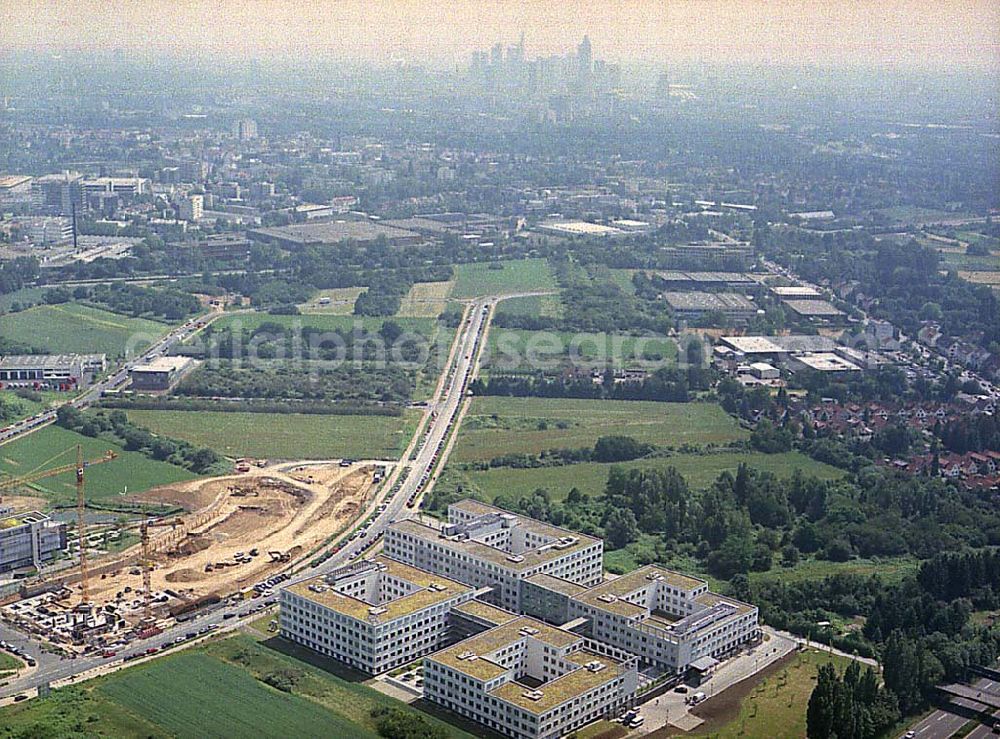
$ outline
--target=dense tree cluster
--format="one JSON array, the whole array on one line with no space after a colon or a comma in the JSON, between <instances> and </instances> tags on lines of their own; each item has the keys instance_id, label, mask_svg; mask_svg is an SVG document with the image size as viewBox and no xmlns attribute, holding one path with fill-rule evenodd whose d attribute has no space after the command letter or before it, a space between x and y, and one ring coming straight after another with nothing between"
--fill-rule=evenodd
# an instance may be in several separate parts
<instances>
[{"instance_id":1,"label":"dense tree cluster","mask_svg":"<svg viewBox=\"0 0 1000 739\"><path fill-rule=\"evenodd\" d=\"M169 288L150 288L128 284L113 283L88 287L78 287L73 290L72 297L77 300L83 300L114 312L136 317L145 316L162 318L171 321L181 320L201 309L199 301L188 292Z\"/></svg>"},{"instance_id":2,"label":"dense tree cluster","mask_svg":"<svg viewBox=\"0 0 1000 739\"><path fill-rule=\"evenodd\" d=\"M377 330L371 330L360 323L347 327L319 328L315 326L283 323L268 320L252 328L241 328L238 321L217 329L210 324L203 333L200 346L191 348L191 353L215 358L237 360L251 357L264 360L285 358L333 361L388 361L415 362L423 359L422 342L419 337L408 335L398 323L392 320L384 320Z\"/></svg>"},{"instance_id":3,"label":"dense tree cluster","mask_svg":"<svg viewBox=\"0 0 1000 739\"><path fill-rule=\"evenodd\" d=\"M37 278L39 267L38 260L33 257L18 257L11 260L0 262L0 295L14 292L29 284Z\"/></svg>"},{"instance_id":4,"label":"dense tree cluster","mask_svg":"<svg viewBox=\"0 0 1000 739\"><path fill-rule=\"evenodd\" d=\"M811 739L873 739L892 726L900 718L895 696L880 685L879 677L870 666L863 670L858 662L852 662L840 676L831 663L820 666L816 685L809 700L807 712L807 736Z\"/></svg>"},{"instance_id":5,"label":"dense tree cluster","mask_svg":"<svg viewBox=\"0 0 1000 739\"><path fill-rule=\"evenodd\" d=\"M266 361L243 365L227 361L204 363L182 380L175 390L176 395L211 398L323 401L344 401L356 403L393 404L404 404L409 401L414 385L414 373L395 365L380 366L372 363L343 363L333 367L318 366L305 367L299 362Z\"/></svg>"},{"instance_id":6,"label":"dense tree cluster","mask_svg":"<svg viewBox=\"0 0 1000 739\"><path fill-rule=\"evenodd\" d=\"M701 389L707 386L709 380L708 371L696 368L685 370L660 367L641 381L615 384L613 374L606 374L600 384L594 382L589 376L548 375L542 372L514 374L491 374L485 380L478 378L469 385L474 395L586 398L600 398L626 400L646 400L668 402L685 402L691 399L691 389Z\"/></svg>"},{"instance_id":7,"label":"dense tree cluster","mask_svg":"<svg viewBox=\"0 0 1000 739\"><path fill-rule=\"evenodd\" d=\"M449 735L442 727L432 724L424 717L415 711L405 711L386 705L378 705L370 711L378 734L385 739L444 739Z\"/></svg>"}]
</instances>

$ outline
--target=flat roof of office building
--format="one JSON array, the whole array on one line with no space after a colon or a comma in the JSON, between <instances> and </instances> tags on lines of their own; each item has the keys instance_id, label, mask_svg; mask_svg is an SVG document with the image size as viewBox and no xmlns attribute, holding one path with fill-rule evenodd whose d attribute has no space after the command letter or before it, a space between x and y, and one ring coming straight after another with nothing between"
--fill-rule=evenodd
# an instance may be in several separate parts
<instances>
[{"instance_id":1,"label":"flat roof of office building","mask_svg":"<svg viewBox=\"0 0 1000 739\"><path fill-rule=\"evenodd\" d=\"M518 525L524 526L529 530L556 538L574 538L573 542L557 549L550 546L533 549L516 554L494 547L470 538L457 540L444 536L441 529L408 519L391 523L391 528L427 540L441 547L499 565L504 569L517 572L528 569L550 560L564 557L600 541L581 534L570 532L515 514L508 514L517 518Z\"/></svg>"},{"instance_id":2,"label":"flat roof of office building","mask_svg":"<svg viewBox=\"0 0 1000 739\"><path fill-rule=\"evenodd\" d=\"M455 606L452 610L454 612L465 614L487 621L496 625L501 625L517 619L518 615L506 610L477 599L471 599Z\"/></svg>"},{"instance_id":3,"label":"flat roof of office building","mask_svg":"<svg viewBox=\"0 0 1000 739\"><path fill-rule=\"evenodd\" d=\"M476 679L486 681L506 673L510 669L490 660L489 655L505 647L529 637L560 649L565 648L583 640L582 636L556 627L526 616L520 616L512 620L464 640L433 654L429 658Z\"/></svg>"},{"instance_id":4,"label":"flat roof of office building","mask_svg":"<svg viewBox=\"0 0 1000 739\"><path fill-rule=\"evenodd\" d=\"M472 592L473 588L440 575L433 574L382 556L376 556L372 561L381 566L384 573L416 586L419 590L382 603L371 603L339 592L330 585L326 576L319 576L290 585L287 590L312 602L344 615L376 625L404 617L444 602L463 594Z\"/></svg>"},{"instance_id":5,"label":"flat roof of office building","mask_svg":"<svg viewBox=\"0 0 1000 739\"><path fill-rule=\"evenodd\" d=\"M574 596L574 600L623 616L641 616L650 612L647 608L622 599L658 580L683 591L691 591L708 584L703 580L653 565L648 565L635 571L600 584L579 595Z\"/></svg>"},{"instance_id":6,"label":"flat roof of office building","mask_svg":"<svg viewBox=\"0 0 1000 739\"><path fill-rule=\"evenodd\" d=\"M538 230L548 231L568 235L604 236L615 235L621 235L625 233L623 230L609 226L578 220L576 221L553 221L541 223L537 226Z\"/></svg>"},{"instance_id":7,"label":"flat roof of office building","mask_svg":"<svg viewBox=\"0 0 1000 739\"><path fill-rule=\"evenodd\" d=\"M526 579L527 582L543 587L549 590L573 597L583 593L587 590L586 586L575 583L544 573L538 573Z\"/></svg>"},{"instance_id":8,"label":"flat roof of office building","mask_svg":"<svg viewBox=\"0 0 1000 739\"><path fill-rule=\"evenodd\" d=\"M492 696L510 703L533 714L543 714L577 697L617 679L619 661L585 648L566 656L566 660L575 663L578 667L535 688L531 688L511 680L489 692ZM595 666L599 665L599 669L590 669L588 665Z\"/></svg>"}]
</instances>

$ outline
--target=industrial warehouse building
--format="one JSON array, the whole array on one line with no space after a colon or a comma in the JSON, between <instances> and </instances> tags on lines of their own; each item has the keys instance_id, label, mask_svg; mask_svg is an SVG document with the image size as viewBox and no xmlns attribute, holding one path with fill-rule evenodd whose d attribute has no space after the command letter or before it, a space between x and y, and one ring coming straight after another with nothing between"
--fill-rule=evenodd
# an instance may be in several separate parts
<instances>
[{"instance_id":1,"label":"industrial warehouse building","mask_svg":"<svg viewBox=\"0 0 1000 739\"><path fill-rule=\"evenodd\" d=\"M666 291L662 296L678 319L696 319L709 314L720 314L736 322L745 322L757 314L758 306L744 295L739 293L714 293L699 291L684 292Z\"/></svg>"},{"instance_id":2,"label":"industrial warehouse building","mask_svg":"<svg viewBox=\"0 0 1000 739\"><path fill-rule=\"evenodd\" d=\"M710 592L705 581L651 565L612 580L603 579L603 541L475 501L465 500L449 505L448 522L435 527L407 520L393 522L384 533L384 554L293 585L282 592L281 632L284 637L367 672L381 673L424 656L424 698L506 735L522 739L559 737L599 718L615 715L633 702L640 667L673 677L706 670L759 637L757 607Z\"/></svg>"},{"instance_id":3,"label":"industrial warehouse building","mask_svg":"<svg viewBox=\"0 0 1000 739\"><path fill-rule=\"evenodd\" d=\"M372 220L331 220L269 228L256 229L247 233L251 239L273 243L281 247L294 250L308 245L321 244L335 244L346 241L361 243L371 243L383 236L391 246L413 245L424 241L424 237L413 231L386 225Z\"/></svg>"},{"instance_id":4,"label":"industrial warehouse building","mask_svg":"<svg viewBox=\"0 0 1000 739\"><path fill-rule=\"evenodd\" d=\"M836 322L842 320L845 316L844 312L840 310L828 301L819 299L784 299L783 304L795 314L800 317L816 321Z\"/></svg>"},{"instance_id":5,"label":"industrial warehouse building","mask_svg":"<svg viewBox=\"0 0 1000 739\"><path fill-rule=\"evenodd\" d=\"M63 355L10 355L0 358L0 384L4 387L31 387L37 389L52 389L67 390L90 383L95 376L105 371L107 364L106 355L102 354L79 355L75 354Z\"/></svg>"},{"instance_id":6,"label":"industrial warehouse building","mask_svg":"<svg viewBox=\"0 0 1000 739\"><path fill-rule=\"evenodd\" d=\"M753 290L759 287L758 283L747 274L739 272L685 271L662 271L654 274L667 290L681 291L686 290Z\"/></svg>"},{"instance_id":7,"label":"industrial warehouse building","mask_svg":"<svg viewBox=\"0 0 1000 739\"><path fill-rule=\"evenodd\" d=\"M0 518L0 573L6 572L23 567L33 566L37 569L43 564L52 560L56 554L66 548L67 542L66 523L53 521L48 515L35 511Z\"/></svg>"},{"instance_id":8,"label":"industrial warehouse building","mask_svg":"<svg viewBox=\"0 0 1000 739\"><path fill-rule=\"evenodd\" d=\"M726 242L697 242L685 244L670 244L661 246L659 252L663 264L678 269L744 271L751 267L754 259L754 253L752 245L746 242Z\"/></svg>"},{"instance_id":9,"label":"industrial warehouse building","mask_svg":"<svg viewBox=\"0 0 1000 739\"><path fill-rule=\"evenodd\" d=\"M135 366L129 370L132 388L136 390L169 390L194 363L190 357L157 357L149 362Z\"/></svg>"}]
</instances>

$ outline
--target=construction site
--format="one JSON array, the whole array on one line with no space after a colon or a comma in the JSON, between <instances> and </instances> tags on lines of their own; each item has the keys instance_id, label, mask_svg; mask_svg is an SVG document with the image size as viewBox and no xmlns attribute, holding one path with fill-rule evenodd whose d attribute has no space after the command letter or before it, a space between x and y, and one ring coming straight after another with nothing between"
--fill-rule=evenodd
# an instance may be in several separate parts
<instances>
[{"instance_id":1,"label":"construction site","mask_svg":"<svg viewBox=\"0 0 1000 739\"><path fill-rule=\"evenodd\" d=\"M152 636L204 606L231 598L269 598L271 587L290 569L304 564L358 518L372 501L385 472L383 465L330 463L285 464L252 466L235 475L197 480L153 489L136 498L134 502L179 505L186 512L168 517L134 522L127 528L138 535L138 543L114 554L96 557L90 548L77 549L80 565L26 585L16 598L0 601L0 618L70 654L121 648L136 639ZM77 529L82 532L82 504Z\"/></svg>"}]
</instances>

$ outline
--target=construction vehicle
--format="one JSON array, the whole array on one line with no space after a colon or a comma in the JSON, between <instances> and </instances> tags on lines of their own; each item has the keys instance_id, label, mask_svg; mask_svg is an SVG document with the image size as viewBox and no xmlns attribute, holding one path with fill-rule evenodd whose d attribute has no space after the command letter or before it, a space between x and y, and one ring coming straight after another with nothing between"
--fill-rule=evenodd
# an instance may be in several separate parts
<instances>
[{"instance_id":1,"label":"construction vehicle","mask_svg":"<svg viewBox=\"0 0 1000 739\"><path fill-rule=\"evenodd\" d=\"M286 562L290 561L291 557L290 553L283 553L279 551L273 550L267 552L272 562Z\"/></svg>"},{"instance_id":2,"label":"construction vehicle","mask_svg":"<svg viewBox=\"0 0 1000 739\"><path fill-rule=\"evenodd\" d=\"M76 462L47 469L34 471L25 475L0 480L0 491L26 486L36 481L67 472L75 472L76 480L77 530L80 552L81 604L88 604L88 579L86 557L84 480L86 467L113 461L118 455L114 450L107 450L102 457L89 460L83 458L82 444L76 447ZM47 464L70 450L65 450L41 465Z\"/></svg>"}]
</instances>

